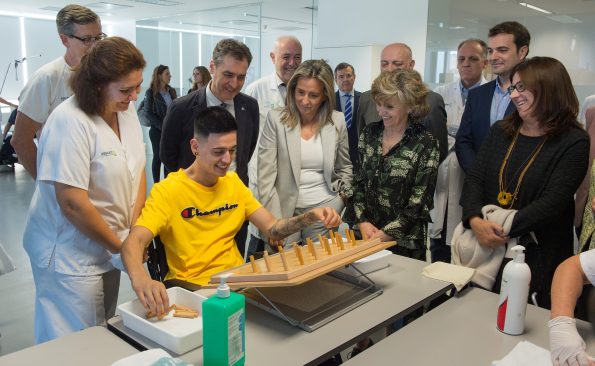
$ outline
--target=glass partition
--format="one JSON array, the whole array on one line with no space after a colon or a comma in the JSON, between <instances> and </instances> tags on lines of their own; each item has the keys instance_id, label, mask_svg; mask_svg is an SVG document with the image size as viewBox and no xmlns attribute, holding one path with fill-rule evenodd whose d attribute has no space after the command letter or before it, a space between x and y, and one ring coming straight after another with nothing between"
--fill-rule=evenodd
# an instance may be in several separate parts
<instances>
[{"instance_id":1,"label":"glass partition","mask_svg":"<svg viewBox=\"0 0 595 366\"><path fill-rule=\"evenodd\" d=\"M172 75L171 85L177 89L179 95L185 95L191 86L192 69L196 66L202 65L208 68L214 46L220 40L226 38L234 38L243 42L251 49L253 60L249 69L245 86L260 76L260 4L249 5L201 11L166 17L141 20L136 22L137 34L136 44L143 53L147 61L147 67L144 73L144 88L149 86L153 69L160 64L167 65Z\"/></svg>"}]
</instances>

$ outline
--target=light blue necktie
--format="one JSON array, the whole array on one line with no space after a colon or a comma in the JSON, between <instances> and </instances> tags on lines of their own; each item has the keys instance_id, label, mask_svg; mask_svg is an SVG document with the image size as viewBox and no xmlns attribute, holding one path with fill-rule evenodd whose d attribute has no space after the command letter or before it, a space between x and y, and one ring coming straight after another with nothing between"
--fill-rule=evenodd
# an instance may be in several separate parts
<instances>
[{"instance_id":1,"label":"light blue necktie","mask_svg":"<svg viewBox=\"0 0 595 366\"><path fill-rule=\"evenodd\" d=\"M344 114L347 128L351 128L352 118L352 110L351 95L349 94L345 94L346 99L345 104L345 109Z\"/></svg>"}]
</instances>

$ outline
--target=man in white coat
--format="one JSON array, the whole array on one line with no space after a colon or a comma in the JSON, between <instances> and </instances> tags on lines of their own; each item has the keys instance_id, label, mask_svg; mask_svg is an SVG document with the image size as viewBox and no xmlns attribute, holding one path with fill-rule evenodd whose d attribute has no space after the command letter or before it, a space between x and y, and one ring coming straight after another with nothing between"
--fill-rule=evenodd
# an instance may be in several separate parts
<instances>
[{"instance_id":1,"label":"man in white coat","mask_svg":"<svg viewBox=\"0 0 595 366\"><path fill-rule=\"evenodd\" d=\"M462 211L459 203L464 177L464 173L459 164L453 148L457 131L465 108L465 104L469 90L485 83L486 81L482 74L487 64L487 46L484 41L477 39L467 39L459 44L457 52L457 68L459 72L460 79L448 84L436 87L435 91L443 97L447 114L448 142L449 152L446 158L439 167L437 182L434 198L434 208L432 212L432 223L429 230L431 262L439 261L450 262L450 243L454 229L461 219Z\"/></svg>"},{"instance_id":2,"label":"man in white coat","mask_svg":"<svg viewBox=\"0 0 595 366\"><path fill-rule=\"evenodd\" d=\"M31 176L36 180L37 172L37 146L34 139L40 135L42 128L52 111L61 103L72 95L68 82L73 69L78 66L83 56L96 42L105 38L99 16L91 10L83 6L71 4L66 6L59 11L56 18L57 31L61 42L66 49L65 54L46 64L36 71L22 90L19 97L20 106L17 113L13 136L11 142L18 156L19 161Z\"/></svg>"},{"instance_id":3,"label":"man in white coat","mask_svg":"<svg viewBox=\"0 0 595 366\"><path fill-rule=\"evenodd\" d=\"M259 79L250 84L246 89L245 93L253 97L258 101L259 109L259 122L260 129L259 136L265 123L268 112L272 109L285 107L286 90L286 86L297 68L302 63L302 46L300 42L296 37L290 36L281 36L275 41L273 51L269 52L272 62L275 66L275 72ZM260 251L264 250L264 242L260 239L258 229L253 225L249 225L249 242L246 253L242 253L246 257L256 251ZM249 185L251 190L256 199L258 199L258 191L256 186L257 178L257 154L254 153L248 167Z\"/></svg>"}]
</instances>

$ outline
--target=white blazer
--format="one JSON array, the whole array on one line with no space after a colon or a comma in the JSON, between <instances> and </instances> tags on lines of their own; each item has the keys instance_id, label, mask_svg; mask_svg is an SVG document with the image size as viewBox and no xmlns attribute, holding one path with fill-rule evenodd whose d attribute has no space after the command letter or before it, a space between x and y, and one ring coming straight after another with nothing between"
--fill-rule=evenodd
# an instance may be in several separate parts
<instances>
[{"instance_id":1,"label":"white blazer","mask_svg":"<svg viewBox=\"0 0 595 366\"><path fill-rule=\"evenodd\" d=\"M300 183L301 167L301 144L300 125L291 128L281 123L280 117L283 109L273 109L269 113L260 138L258 154L258 191L262 205L279 218L285 218L294 216ZM325 181L332 192L341 192L351 187L352 179L352 166L349 156L349 151L347 131L343 113L333 110L332 123L325 124L320 131L323 149L323 173Z\"/></svg>"}]
</instances>

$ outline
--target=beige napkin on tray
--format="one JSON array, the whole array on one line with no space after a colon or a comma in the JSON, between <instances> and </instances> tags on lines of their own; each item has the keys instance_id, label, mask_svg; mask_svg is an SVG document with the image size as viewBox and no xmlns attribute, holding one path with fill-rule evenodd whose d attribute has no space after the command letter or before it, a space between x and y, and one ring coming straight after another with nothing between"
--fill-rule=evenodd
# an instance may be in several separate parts
<instances>
[{"instance_id":1,"label":"beige napkin on tray","mask_svg":"<svg viewBox=\"0 0 595 366\"><path fill-rule=\"evenodd\" d=\"M460 291L465 285L469 283L475 271L475 269L442 262L436 262L423 268L422 274L427 277L452 283L455 287L457 291Z\"/></svg>"}]
</instances>

